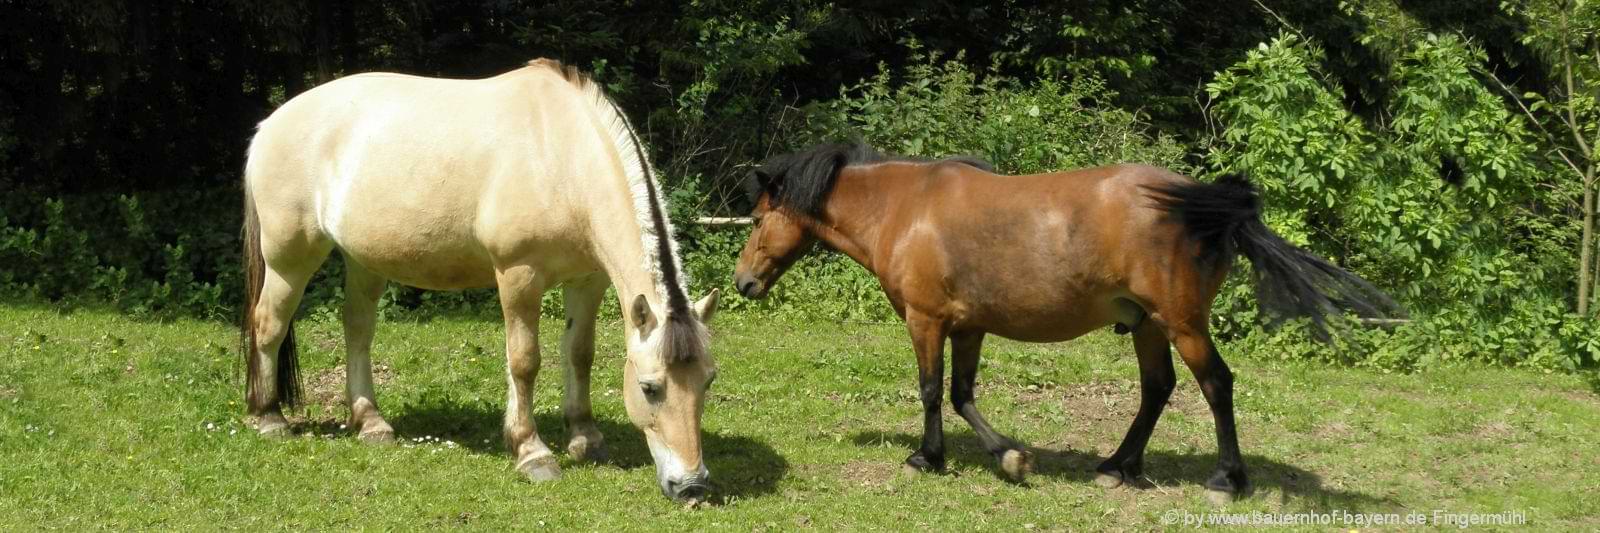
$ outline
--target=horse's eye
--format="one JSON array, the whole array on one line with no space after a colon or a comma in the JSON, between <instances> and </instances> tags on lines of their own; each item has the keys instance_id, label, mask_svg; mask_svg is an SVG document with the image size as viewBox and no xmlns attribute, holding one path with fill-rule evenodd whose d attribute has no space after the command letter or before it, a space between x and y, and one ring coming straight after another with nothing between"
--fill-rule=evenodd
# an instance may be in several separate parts
<instances>
[{"instance_id":1,"label":"horse's eye","mask_svg":"<svg viewBox=\"0 0 1600 533\"><path fill-rule=\"evenodd\" d=\"M649 399L653 401L659 399L663 389L662 384L657 381L641 381L639 384L644 395Z\"/></svg>"}]
</instances>

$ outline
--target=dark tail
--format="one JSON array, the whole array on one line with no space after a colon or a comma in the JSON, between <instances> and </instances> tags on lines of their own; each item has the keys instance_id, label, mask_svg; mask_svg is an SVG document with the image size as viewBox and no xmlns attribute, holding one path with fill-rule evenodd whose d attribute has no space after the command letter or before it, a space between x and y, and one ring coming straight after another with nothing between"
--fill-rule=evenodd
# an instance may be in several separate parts
<instances>
[{"instance_id":1,"label":"dark tail","mask_svg":"<svg viewBox=\"0 0 1600 533\"><path fill-rule=\"evenodd\" d=\"M260 224L247 183L244 188L244 220L242 229L245 294L240 325L241 345L247 369L246 400L252 414L259 414L279 405L292 407L298 403L301 391L292 317L286 327L285 335L277 355L276 382L269 384L260 383L261 361L253 355L257 334L254 313L264 285L266 265L261 251ZM275 387L273 391L263 390L267 386Z\"/></svg>"},{"instance_id":2,"label":"dark tail","mask_svg":"<svg viewBox=\"0 0 1600 533\"><path fill-rule=\"evenodd\" d=\"M1242 176L1230 175L1218 179L1215 183L1188 182L1147 187L1159 206L1181 220L1191 237L1203 243L1206 261L1218 261L1228 266L1236 253L1242 253L1253 265L1253 279L1259 304L1270 328L1286 318L1303 317L1311 319L1318 335L1326 339L1328 317L1348 311L1364 318L1404 317L1404 310L1388 296L1363 279L1287 242L1264 224L1260 219L1261 203L1254 186Z\"/></svg>"}]
</instances>

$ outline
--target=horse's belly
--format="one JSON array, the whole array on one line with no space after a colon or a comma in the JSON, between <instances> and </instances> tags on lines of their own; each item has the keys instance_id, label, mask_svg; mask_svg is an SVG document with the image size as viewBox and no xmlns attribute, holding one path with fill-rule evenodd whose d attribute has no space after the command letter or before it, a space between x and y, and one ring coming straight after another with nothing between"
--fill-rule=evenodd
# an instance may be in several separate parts
<instances>
[{"instance_id":1,"label":"horse's belly","mask_svg":"<svg viewBox=\"0 0 1600 533\"><path fill-rule=\"evenodd\" d=\"M1082 305L1066 306L1055 309L1034 310L1001 314L996 318L985 319L981 329L1001 337L1028 342L1059 342L1073 339L1116 322L1115 309L1108 305L1086 302Z\"/></svg>"},{"instance_id":2,"label":"horse's belly","mask_svg":"<svg viewBox=\"0 0 1600 533\"><path fill-rule=\"evenodd\" d=\"M491 262L481 254L458 247L426 246L422 247L408 247L396 246L402 242L392 242L348 248L341 246L347 258L356 261L363 267L385 278L405 285L432 290L455 290L472 288L493 287L495 283L495 271Z\"/></svg>"},{"instance_id":3,"label":"horse's belly","mask_svg":"<svg viewBox=\"0 0 1600 533\"><path fill-rule=\"evenodd\" d=\"M433 290L453 290L492 287L496 284L495 271L491 265L469 255L457 254L430 253L416 255L414 260L403 256L355 256L351 258L366 268L388 279L404 285Z\"/></svg>"},{"instance_id":4,"label":"horse's belly","mask_svg":"<svg viewBox=\"0 0 1600 533\"><path fill-rule=\"evenodd\" d=\"M1118 320L1119 309L1114 288L1092 283L1061 279L1046 283L999 283L983 284L980 290L971 291L956 300L961 317L956 321L968 328L979 329L1007 338L1030 342L1058 342L1072 339L1114 323Z\"/></svg>"},{"instance_id":5,"label":"horse's belly","mask_svg":"<svg viewBox=\"0 0 1600 533\"><path fill-rule=\"evenodd\" d=\"M379 222L374 220L348 221L333 238L344 255L369 270L395 282L424 289L451 290L495 286L495 274L493 263L468 229L455 227L451 224L431 221L424 217L407 221L395 220Z\"/></svg>"}]
</instances>

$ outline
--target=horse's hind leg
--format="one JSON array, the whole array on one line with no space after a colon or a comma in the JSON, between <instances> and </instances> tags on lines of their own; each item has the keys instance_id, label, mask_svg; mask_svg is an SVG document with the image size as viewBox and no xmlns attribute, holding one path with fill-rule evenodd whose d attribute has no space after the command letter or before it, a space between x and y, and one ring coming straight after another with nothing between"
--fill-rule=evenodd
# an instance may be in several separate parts
<instances>
[{"instance_id":1,"label":"horse's hind leg","mask_svg":"<svg viewBox=\"0 0 1600 533\"><path fill-rule=\"evenodd\" d=\"M264 267L260 294L252 313L253 328L255 332L251 356L257 358L259 387L267 396L251 406L251 412L258 416L257 427L260 434L270 436L282 435L288 432L288 424L282 413L280 392L272 384L276 382L278 372L291 372L278 366L279 352L284 343L292 343L292 321L309 280L327 257L331 248L311 243L298 243L302 246L271 242L263 237L263 257Z\"/></svg>"},{"instance_id":2,"label":"horse's hind leg","mask_svg":"<svg viewBox=\"0 0 1600 533\"><path fill-rule=\"evenodd\" d=\"M534 482L557 479L561 473L556 458L539 436L533 418L533 389L540 364L538 337L538 327L541 299L544 289L544 281L528 266L513 266L496 270L497 286L504 316L507 352L508 397L504 428L504 434L508 448L515 458L516 468Z\"/></svg>"},{"instance_id":3,"label":"horse's hind leg","mask_svg":"<svg viewBox=\"0 0 1600 533\"><path fill-rule=\"evenodd\" d=\"M1215 418L1219 458L1218 466L1205 484L1209 498L1218 503L1230 500L1249 488L1237 440L1233 403L1233 377L1231 371L1222 359L1209 335L1204 316L1187 322L1172 325L1169 333L1183 360L1195 376Z\"/></svg>"},{"instance_id":4,"label":"horse's hind leg","mask_svg":"<svg viewBox=\"0 0 1600 533\"><path fill-rule=\"evenodd\" d=\"M981 355L981 345L985 334L981 332L963 332L951 334L952 356L951 393L952 406L971 426L985 449L999 460L1001 468L1012 482L1022 483L1033 467L1033 456L1025 450L1023 445L1008 437L995 431L979 412L975 403L975 381Z\"/></svg>"},{"instance_id":5,"label":"horse's hind leg","mask_svg":"<svg viewBox=\"0 0 1600 533\"><path fill-rule=\"evenodd\" d=\"M1168 401L1175 386L1176 378L1171 357L1171 348L1165 332L1154 320L1144 320L1134 332L1134 342L1140 370L1141 394L1141 403L1137 414L1121 444L1113 455L1097 467L1096 483L1109 488L1136 481L1142 474L1142 459L1151 434Z\"/></svg>"},{"instance_id":6,"label":"horse's hind leg","mask_svg":"<svg viewBox=\"0 0 1600 533\"><path fill-rule=\"evenodd\" d=\"M347 400L350 411L349 426L356 431L360 439L371 442L388 442L394 439L393 429L380 414L376 400L371 367L371 346L373 340L378 302L385 289L386 280L346 256L345 300L343 311L343 322L347 355Z\"/></svg>"},{"instance_id":7,"label":"horse's hind leg","mask_svg":"<svg viewBox=\"0 0 1600 533\"><path fill-rule=\"evenodd\" d=\"M593 418L590 394L590 376L594 353L595 323L599 308L609 281L603 274L591 276L567 282L563 288L566 323L561 343L561 349L565 362L565 380L563 405L564 419L570 435L567 450L574 459L580 461L603 462L606 456L602 436Z\"/></svg>"}]
</instances>

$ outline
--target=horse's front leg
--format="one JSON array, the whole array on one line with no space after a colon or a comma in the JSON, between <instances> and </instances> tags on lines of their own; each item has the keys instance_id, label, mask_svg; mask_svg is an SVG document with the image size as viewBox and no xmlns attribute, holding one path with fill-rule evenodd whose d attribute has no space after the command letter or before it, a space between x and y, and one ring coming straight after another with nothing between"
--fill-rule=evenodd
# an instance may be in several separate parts
<instances>
[{"instance_id":1,"label":"horse's front leg","mask_svg":"<svg viewBox=\"0 0 1600 533\"><path fill-rule=\"evenodd\" d=\"M950 335L952 348L951 401L954 408L971 426L985 449L999 461L1002 472L1013 482L1022 483L1033 468L1033 457L1020 443L994 430L979 412L975 402L975 381L980 359L982 341L985 334L981 332L961 332Z\"/></svg>"},{"instance_id":2,"label":"horse's front leg","mask_svg":"<svg viewBox=\"0 0 1600 533\"><path fill-rule=\"evenodd\" d=\"M515 460L516 469L535 482L559 478L560 471L556 458L538 435L533 418L533 389L540 364L538 340L538 326L541 298L544 288L543 280L528 266L516 266L497 270L497 284L506 326L508 398L504 428L506 443Z\"/></svg>"},{"instance_id":3,"label":"horse's front leg","mask_svg":"<svg viewBox=\"0 0 1600 533\"><path fill-rule=\"evenodd\" d=\"M606 457L603 438L593 417L590 392L591 372L595 346L595 324L600 304L610 283L603 274L595 275L567 282L563 285L563 299L566 316L566 323L561 343L562 354L565 360L565 381L563 405L564 418L569 434L568 453L577 461L603 462Z\"/></svg>"},{"instance_id":4,"label":"horse's front leg","mask_svg":"<svg viewBox=\"0 0 1600 533\"><path fill-rule=\"evenodd\" d=\"M906 319L917 358L920 397L924 410L924 432L919 449L906 459L907 467L919 471L943 471L945 466L945 451L942 427L941 406L943 395L943 351L947 330L942 320L919 313L911 308L906 311Z\"/></svg>"}]
</instances>

